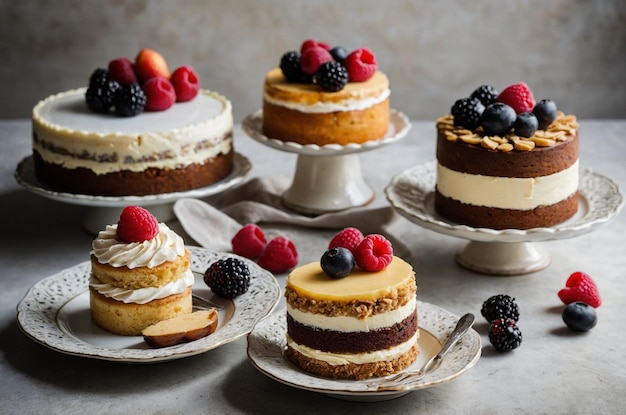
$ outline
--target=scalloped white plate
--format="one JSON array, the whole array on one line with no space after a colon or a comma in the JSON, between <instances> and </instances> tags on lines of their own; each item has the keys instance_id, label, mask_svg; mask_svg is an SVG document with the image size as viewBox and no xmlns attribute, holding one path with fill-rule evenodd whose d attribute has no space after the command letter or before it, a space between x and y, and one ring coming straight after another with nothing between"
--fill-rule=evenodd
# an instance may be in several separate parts
<instances>
[{"instance_id":1,"label":"scalloped white plate","mask_svg":"<svg viewBox=\"0 0 626 415\"><path fill-rule=\"evenodd\" d=\"M97 359L138 363L151 363L171 360L200 354L235 340L249 333L258 322L270 314L279 300L281 291L274 276L251 261L238 257L246 262L251 272L251 283L248 291L233 300L225 300L213 294L203 281L203 274L210 264L221 258L235 256L231 254L212 252L200 247L186 246L191 255L191 268L196 276L193 292L218 307L218 328L210 335L195 341L164 348L150 349L141 336L119 336L101 329L90 319L88 285L90 270L90 262L86 261L42 280L33 286L17 306L17 320L21 329L35 341L54 350L67 354Z\"/></svg>"}]
</instances>

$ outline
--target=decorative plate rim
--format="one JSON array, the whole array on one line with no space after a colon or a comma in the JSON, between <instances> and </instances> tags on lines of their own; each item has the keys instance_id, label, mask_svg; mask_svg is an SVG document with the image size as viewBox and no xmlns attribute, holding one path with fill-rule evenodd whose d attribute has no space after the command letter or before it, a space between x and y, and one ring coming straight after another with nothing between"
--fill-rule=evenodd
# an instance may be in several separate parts
<instances>
[{"instance_id":1,"label":"decorative plate rim","mask_svg":"<svg viewBox=\"0 0 626 415\"><path fill-rule=\"evenodd\" d=\"M87 292L90 262L86 261L61 271L34 284L17 305L17 322L22 331L35 341L53 350L67 354L97 359L137 363L152 363L177 359L203 353L247 335L257 323L271 314L280 298L281 290L274 276L251 261L233 254L213 252L201 247L187 246L191 254L191 268L193 272L202 274L211 263L221 258L236 257L245 261L251 272L251 283L248 292L232 300L234 311L232 317L212 334L198 340L169 347L153 349L126 348L117 349L91 344L69 333L59 324L58 315L61 308L77 296ZM143 342L142 336L135 336L138 342Z\"/></svg>"}]
</instances>

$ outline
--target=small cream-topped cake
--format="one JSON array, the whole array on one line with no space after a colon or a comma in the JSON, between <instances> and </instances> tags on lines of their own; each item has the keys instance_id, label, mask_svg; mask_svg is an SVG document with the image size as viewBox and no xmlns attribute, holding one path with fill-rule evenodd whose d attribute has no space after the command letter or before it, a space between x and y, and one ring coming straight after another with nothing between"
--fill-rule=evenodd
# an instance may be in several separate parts
<instances>
[{"instance_id":1,"label":"small cream-topped cake","mask_svg":"<svg viewBox=\"0 0 626 415\"><path fill-rule=\"evenodd\" d=\"M337 279L330 278L322 269L318 261L294 269L288 276L285 291L287 306L287 355L293 362L306 371L325 377L347 379L363 379L375 376L384 376L400 371L414 362L419 352L418 339L419 334L418 323L415 274L411 265L396 256L382 271L370 272L356 269L345 278Z\"/></svg>"},{"instance_id":2,"label":"small cream-topped cake","mask_svg":"<svg viewBox=\"0 0 626 415\"><path fill-rule=\"evenodd\" d=\"M183 191L209 185L226 177L233 169L233 121L231 103L225 97L204 89L191 101L177 103L166 111L146 111L134 117L121 117L111 113L102 114L90 111L85 103L85 87L53 95L41 101L34 107L32 117L34 162L38 180L55 190L74 193L106 196L145 195Z\"/></svg>"}]
</instances>

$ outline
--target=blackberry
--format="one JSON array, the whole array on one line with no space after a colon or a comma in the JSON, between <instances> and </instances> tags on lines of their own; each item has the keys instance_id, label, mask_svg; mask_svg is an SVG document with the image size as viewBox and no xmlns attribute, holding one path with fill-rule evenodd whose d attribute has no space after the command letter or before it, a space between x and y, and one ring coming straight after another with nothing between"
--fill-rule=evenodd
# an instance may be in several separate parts
<instances>
[{"instance_id":1,"label":"blackberry","mask_svg":"<svg viewBox=\"0 0 626 415\"><path fill-rule=\"evenodd\" d=\"M504 352L515 349L521 345L522 339L522 335L521 331L514 320L510 319L499 318L491 322L488 337L490 342L496 350Z\"/></svg>"},{"instance_id":2,"label":"blackberry","mask_svg":"<svg viewBox=\"0 0 626 415\"><path fill-rule=\"evenodd\" d=\"M513 128L516 135L522 137L529 138L533 136L538 127L538 121L536 116L531 112L525 112L517 115Z\"/></svg>"},{"instance_id":3,"label":"blackberry","mask_svg":"<svg viewBox=\"0 0 626 415\"><path fill-rule=\"evenodd\" d=\"M289 51L282 55L280 63L280 68L282 72L285 77L289 82L300 83L306 83L310 82L310 78L302 71L300 63L301 61L301 54L296 51Z\"/></svg>"},{"instance_id":4,"label":"blackberry","mask_svg":"<svg viewBox=\"0 0 626 415\"><path fill-rule=\"evenodd\" d=\"M88 108L92 111L100 113L106 113L113 105L115 93L120 89L119 83L115 81L107 80L102 85L95 83L89 86L85 94L85 98Z\"/></svg>"},{"instance_id":5,"label":"blackberry","mask_svg":"<svg viewBox=\"0 0 626 415\"><path fill-rule=\"evenodd\" d=\"M108 80L108 72L107 70L102 68L97 68L99 69L94 70L90 76L88 85L89 87L94 86L101 86L105 85Z\"/></svg>"},{"instance_id":6,"label":"blackberry","mask_svg":"<svg viewBox=\"0 0 626 415\"><path fill-rule=\"evenodd\" d=\"M517 114L513 108L506 104L500 102L496 102L486 107L480 120L480 124L487 135L503 136L510 132L514 125Z\"/></svg>"},{"instance_id":7,"label":"blackberry","mask_svg":"<svg viewBox=\"0 0 626 415\"><path fill-rule=\"evenodd\" d=\"M248 266L241 260L237 258L221 259L211 264L204 274L203 280L215 294L223 298L232 299L246 292L250 285L250 272Z\"/></svg>"},{"instance_id":8,"label":"blackberry","mask_svg":"<svg viewBox=\"0 0 626 415\"><path fill-rule=\"evenodd\" d=\"M486 107L496 101L496 99L499 93L493 86L489 85L482 85L474 91L472 93L470 96L472 98L476 98L480 100L482 104Z\"/></svg>"},{"instance_id":9,"label":"blackberry","mask_svg":"<svg viewBox=\"0 0 626 415\"><path fill-rule=\"evenodd\" d=\"M483 304L481 310L482 315L489 323L499 318L511 319L518 322L520 316L519 307L514 298L504 294L498 294L500 295L495 295L487 299Z\"/></svg>"},{"instance_id":10,"label":"blackberry","mask_svg":"<svg viewBox=\"0 0 626 415\"><path fill-rule=\"evenodd\" d=\"M314 76L314 82L321 87L324 91L335 92L343 89L348 82L348 78L349 78L347 69L340 63L335 61L329 61L321 65Z\"/></svg>"},{"instance_id":11,"label":"blackberry","mask_svg":"<svg viewBox=\"0 0 626 415\"><path fill-rule=\"evenodd\" d=\"M137 115L143 111L147 101L147 98L141 87L138 83L133 83L133 84L119 88L114 97L113 104L115 107L116 114L124 117L128 117Z\"/></svg>"},{"instance_id":12,"label":"blackberry","mask_svg":"<svg viewBox=\"0 0 626 415\"><path fill-rule=\"evenodd\" d=\"M485 108L483 104L476 98L464 98L457 100L451 108L451 113L454 118L454 125L466 128L470 130L476 129L479 125L481 117Z\"/></svg>"}]
</instances>

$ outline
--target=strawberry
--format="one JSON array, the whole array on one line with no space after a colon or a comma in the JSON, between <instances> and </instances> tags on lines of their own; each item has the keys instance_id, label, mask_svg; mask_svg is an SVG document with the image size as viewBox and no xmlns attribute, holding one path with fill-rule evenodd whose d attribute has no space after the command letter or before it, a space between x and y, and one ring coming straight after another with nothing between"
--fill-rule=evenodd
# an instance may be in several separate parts
<instances>
[{"instance_id":1,"label":"strawberry","mask_svg":"<svg viewBox=\"0 0 626 415\"><path fill-rule=\"evenodd\" d=\"M297 265L298 259L298 253L296 248L292 241L283 236L277 236L268 243L261 253L257 262L259 266L273 273L282 273L287 271Z\"/></svg>"},{"instance_id":2,"label":"strawberry","mask_svg":"<svg viewBox=\"0 0 626 415\"><path fill-rule=\"evenodd\" d=\"M597 309L601 304L601 300L598 289L593 279L588 274L578 271L570 275L566 282L566 287L562 289L558 292L558 296L562 300L564 304L568 304L578 301L583 302Z\"/></svg>"},{"instance_id":3,"label":"strawberry","mask_svg":"<svg viewBox=\"0 0 626 415\"><path fill-rule=\"evenodd\" d=\"M521 82L516 84L510 85L500 92L495 101L506 104L513 108L517 114L528 112L532 112L535 102L532 92L525 83Z\"/></svg>"},{"instance_id":4,"label":"strawberry","mask_svg":"<svg viewBox=\"0 0 626 415\"><path fill-rule=\"evenodd\" d=\"M307 49L302 53L300 62L301 68L304 73L308 75L314 75L322 64L328 62L333 61L333 58L329 51L324 48L320 46L312 46Z\"/></svg>"},{"instance_id":5,"label":"strawberry","mask_svg":"<svg viewBox=\"0 0 626 415\"><path fill-rule=\"evenodd\" d=\"M129 58L121 57L113 60L109 62L108 67L108 74L110 79L116 81L121 85L127 86L132 84L138 82L134 69L133 63Z\"/></svg>"},{"instance_id":6,"label":"strawberry","mask_svg":"<svg viewBox=\"0 0 626 415\"><path fill-rule=\"evenodd\" d=\"M181 66L172 73L170 80L174 88L177 102L184 102L192 100L197 94L200 88L200 83L197 75L191 66Z\"/></svg>"},{"instance_id":7,"label":"strawberry","mask_svg":"<svg viewBox=\"0 0 626 415\"><path fill-rule=\"evenodd\" d=\"M126 206L123 210L120 215L117 226L117 236L120 241L128 243L137 242L142 242L154 238L159 232L159 224L156 218L147 210L138 206Z\"/></svg>"},{"instance_id":8,"label":"strawberry","mask_svg":"<svg viewBox=\"0 0 626 415\"><path fill-rule=\"evenodd\" d=\"M342 247L347 249L354 255L356 248L360 244L364 237L360 230L353 227L349 227L342 230L335 235L331 240L327 249L331 249L337 247Z\"/></svg>"},{"instance_id":9,"label":"strawberry","mask_svg":"<svg viewBox=\"0 0 626 415\"><path fill-rule=\"evenodd\" d=\"M151 111L162 111L171 107L176 100L176 95L174 87L168 79L161 77L154 77L147 80L142 86L142 87L147 99L145 109Z\"/></svg>"},{"instance_id":10,"label":"strawberry","mask_svg":"<svg viewBox=\"0 0 626 415\"><path fill-rule=\"evenodd\" d=\"M350 82L364 82L371 78L377 70L377 65L376 58L373 52L366 48L359 48L348 55L344 61L344 65L348 72Z\"/></svg>"},{"instance_id":11,"label":"strawberry","mask_svg":"<svg viewBox=\"0 0 626 415\"><path fill-rule=\"evenodd\" d=\"M153 50L146 48L140 50L135 59L135 63L134 67L136 75L140 83L142 84L151 78L159 76L169 79L170 73L167 63L163 56L159 53Z\"/></svg>"},{"instance_id":12,"label":"strawberry","mask_svg":"<svg viewBox=\"0 0 626 415\"><path fill-rule=\"evenodd\" d=\"M255 224L245 224L234 236L231 241L233 253L254 260L259 257L259 256L267 244L266 238L260 227Z\"/></svg>"},{"instance_id":13,"label":"strawberry","mask_svg":"<svg viewBox=\"0 0 626 415\"><path fill-rule=\"evenodd\" d=\"M383 235L377 234L370 234L365 237L357 247L354 255L356 263L362 270L373 272L380 271L385 268L390 264L393 258L393 249L391 243Z\"/></svg>"}]
</instances>

